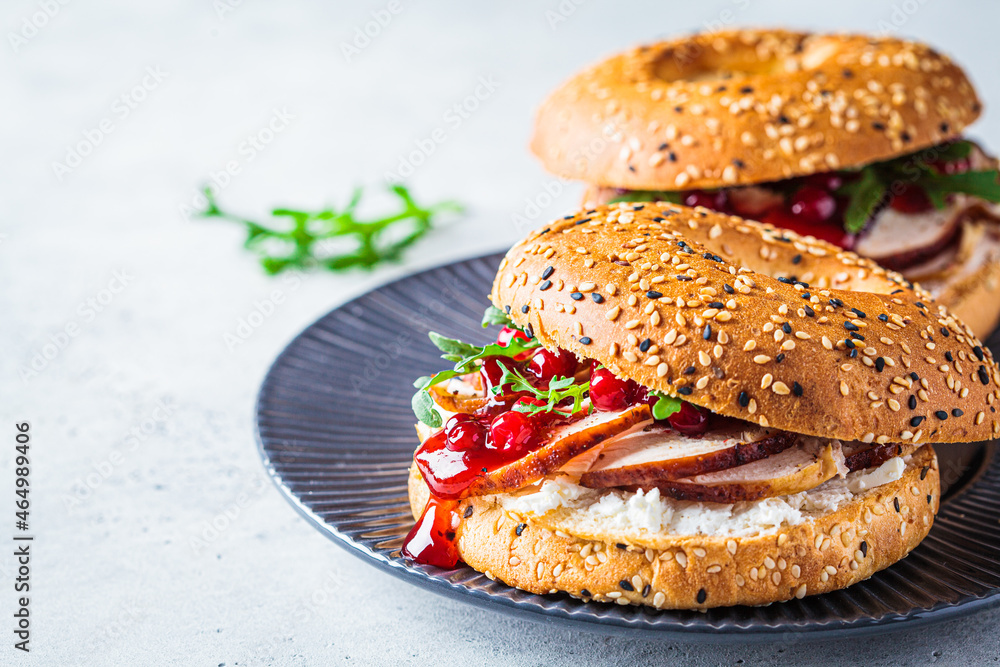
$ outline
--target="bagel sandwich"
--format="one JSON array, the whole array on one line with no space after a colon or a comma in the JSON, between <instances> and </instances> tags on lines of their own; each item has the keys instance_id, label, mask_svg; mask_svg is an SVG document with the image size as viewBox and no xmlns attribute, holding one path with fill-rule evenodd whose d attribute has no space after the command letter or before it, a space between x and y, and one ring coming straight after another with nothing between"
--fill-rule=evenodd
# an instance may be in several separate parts
<instances>
[{"instance_id":1,"label":"bagel sandwich","mask_svg":"<svg viewBox=\"0 0 1000 667\"><path fill-rule=\"evenodd\" d=\"M668 201L740 215L828 241L874 260L921 284L984 338L1000 320L1000 189L996 159L962 133L981 114L981 102L965 73L947 57L922 44L886 37L763 30L713 32L642 46L614 56L574 76L551 94L538 111L531 147L547 169L561 177L586 182L585 206L618 201Z\"/></svg>"},{"instance_id":2,"label":"bagel sandwich","mask_svg":"<svg viewBox=\"0 0 1000 667\"><path fill-rule=\"evenodd\" d=\"M508 252L496 276L483 324L504 325L495 341L478 346L431 333L448 364L446 370L417 380L413 404L419 437L407 488L415 524L402 544L402 557L445 568L464 562L487 576L536 594L563 593L588 601L685 609L764 604L845 588L900 560L919 544L931 528L940 500L939 468L933 445L986 440L1000 433L993 405L1000 394L1000 370L969 328L900 275L830 244L716 212L660 202L608 204L571 215L529 235Z\"/></svg>"}]
</instances>

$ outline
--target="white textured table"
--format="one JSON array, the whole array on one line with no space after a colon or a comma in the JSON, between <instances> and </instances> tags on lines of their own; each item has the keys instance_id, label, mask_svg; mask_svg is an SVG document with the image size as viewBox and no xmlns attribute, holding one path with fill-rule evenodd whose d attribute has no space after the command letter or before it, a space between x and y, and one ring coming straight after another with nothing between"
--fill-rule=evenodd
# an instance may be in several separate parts
<instances>
[{"instance_id":1,"label":"white textured table","mask_svg":"<svg viewBox=\"0 0 1000 667\"><path fill-rule=\"evenodd\" d=\"M252 400L269 362L295 333L336 304L405 272L509 245L519 234L514 213L539 222L565 213L580 194L545 175L525 149L533 110L546 91L580 66L632 43L664 35L737 23L894 30L928 39L969 66L988 108L975 133L1000 147L1000 86L995 45L1000 6L925 0L878 3L843 0L830 4L728 0L705 3L620 3L568 0L486 7L480 3L366 2L335 9L333 3L153 2L4 2L3 105L0 216L0 444L0 540L9 545L14 421L31 420L33 439L32 653L12 649L12 548L3 552L1 664L428 664L575 664L601 656L633 663L681 660L690 664L843 660L873 665L995 661L1000 650L997 611L925 630L837 644L795 643L723 648L602 636L523 622L434 596L377 571L339 549L300 519L264 477L252 437ZM238 227L184 218L199 184L212 177L224 184L221 202L252 215L276 203L311 206L342 201L353 184L376 184L431 135L437 138L408 179L421 202L456 196L471 205L469 216L410 252L405 265L343 276L311 275L298 283L266 278L241 247ZM225 338L257 309L272 310L240 345L228 345ZM374 13L385 23L368 42L346 50ZM277 290L282 302L272 309L263 304Z\"/></svg>"}]
</instances>

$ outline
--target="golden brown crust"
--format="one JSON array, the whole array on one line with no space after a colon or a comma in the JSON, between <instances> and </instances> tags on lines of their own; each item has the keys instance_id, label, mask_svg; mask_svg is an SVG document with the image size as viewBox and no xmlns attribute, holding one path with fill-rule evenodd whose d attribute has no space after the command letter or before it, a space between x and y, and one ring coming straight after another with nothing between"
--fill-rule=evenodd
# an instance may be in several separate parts
<instances>
[{"instance_id":1,"label":"golden brown crust","mask_svg":"<svg viewBox=\"0 0 1000 667\"><path fill-rule=\"evenodd\" d=\"M903 284L902 277L850 252L773 227L708 211L665 204L622 204L594 209L560 220L513 246L500 266L491 297L520 326L530 325L543 345L568 349L581 357L596 359L615 373L722 414L782 430L837 439L888 442L944 442L985 440L1000 433L1000 423L990 407L1000 395L1000 372L972 332L920 289ZM810 286L788 283L791 275Z\"/></svg>"},{"instance_id":2,"label":"golden brown crust","mask_svg":"<svg viewBox=\"0 0 1000 667\"><path fill-rule=\"evenodd\" d=\"M845 588L904 558L928 534L940 501L938 464L932 448L924 445L915 454L900 480L872 489L831 514L759 537L735 538L708 536L661 536L649 547L639 538L628 543L581 537L548 529L535 520L515 516L505 511L494 495L463 500L458 512L466 516L458 530L458 546L462 559L473 568L517 588L539 594L563 591L583 599L668 608L704 608L733 605L758 605ZM409 482L410 509L418 517L430 494L414 467Z\"/></svg>"},{"instance_id":3,"label":"golden brown crust","mask_svg":"<svg viewBox=\"0 0 1000 667\"><path fill-rule=\"evenodd\" d=\"M538 111L531 148L549 170L563 177L628 189L683 190L765 182L834 169L853 167L907 153L956 137L981 112L981 104L963 70L927 46L890 37L814 34L776 30L744 30L706 33L640 47L612 57L576 75L551 94Z\"/></svg>"}]
</instances>

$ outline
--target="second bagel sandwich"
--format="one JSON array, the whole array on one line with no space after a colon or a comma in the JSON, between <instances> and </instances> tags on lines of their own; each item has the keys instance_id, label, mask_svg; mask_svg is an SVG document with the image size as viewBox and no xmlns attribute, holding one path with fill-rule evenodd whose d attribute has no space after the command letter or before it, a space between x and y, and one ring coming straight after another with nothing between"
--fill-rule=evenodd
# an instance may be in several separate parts
<instances>
[{"instance_id":1,"label":"second bagel sandwich","mask_svg":"<svg viewBox=\"0 0 1000 667\"><path fill-rule=\"evenodd\" d=\"M409 496L416 523L403 545L404 557L447 568L461 561L512 586L536 593L564 592L586 600L679 609L767 603L844 588L905 557L929 532L940 498L938 463L931 443L980 441L999 434L1000 424L990 406L1000 395L1000 372L969 328L899 276L851 253L760 224L699 209L659 203L602 206L572 215L530 235L509 252L498 270L484 324L504 325L496 341L478 346L431 334L453 367L418 381L414 405L421 442L411 468Z\"/></svg>"},{"instance_id":2,"label":"second bagel sandwich","mask_svg":"<svg viewBox=\"0 0 1000 667\"><path fill-rule=\"evenodd\" d=\"M701 34L639 47L614 56L572 77L545 101L538 114L531 147L552 173L587 182L586 205L619 201L668 201L740 215L829 241L896 270L925 287L984 338L1000 320L1000 181L995 158L962 134L983 108L971 83L959 66L928 46L891 37L793 32L780 30L742 30Z\"/></svg>"}]
</instances>

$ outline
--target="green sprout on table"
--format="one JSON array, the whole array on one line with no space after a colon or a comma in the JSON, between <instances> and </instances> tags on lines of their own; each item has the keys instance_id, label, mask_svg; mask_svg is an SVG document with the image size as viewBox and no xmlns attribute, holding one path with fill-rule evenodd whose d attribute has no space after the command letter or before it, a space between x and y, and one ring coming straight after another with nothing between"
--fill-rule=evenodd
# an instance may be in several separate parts
<instances>
[{"instance_id":1,"label":"green sprout on table","mask_svg":"<svg viewBox=\"0 0 1000 667\"><path fill-rule=\"evenodd\" d=\"M362 188L356 188L346 206L340 210L329 208L317 211L304 211L281 207L272 210L271 215L278 224L271 226L224 211L219 206L210 188L205 187L206 209L200 212L200 217L224 219L243 224L248 232L244 246L258 254L262 266L268 274L275 275L287 269L303 270L321 268L337 272L359 267L369 269L386 262L399 260L404 250L414 244L431 230L434 217L441 213L462 211L463 207L456 202L448 201L425 207L416 204L405 186L395 183L388 188L399 200L403 210L385 217L366 221L355 218L356 210L362 198ZM345 238L346 251L339 243L333 250L329 246Z\"/></svg>"}]
</instances>

